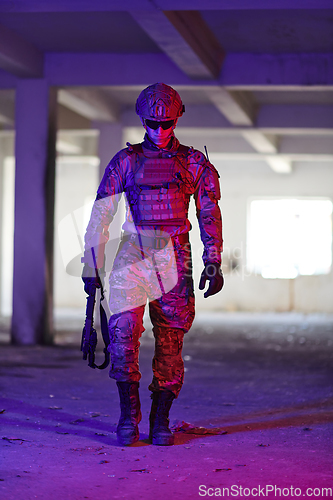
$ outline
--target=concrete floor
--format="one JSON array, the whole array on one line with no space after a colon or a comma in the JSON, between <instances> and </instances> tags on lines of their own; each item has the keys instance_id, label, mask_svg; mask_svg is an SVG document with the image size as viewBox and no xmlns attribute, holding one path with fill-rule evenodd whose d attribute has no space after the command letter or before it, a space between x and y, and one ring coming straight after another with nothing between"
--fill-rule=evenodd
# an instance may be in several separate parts
<instances>
[{"instance_id":1,"label":"concrete floor","mask_svg":"<svg viewBox=\"0 0 333 500\"><path fill-rule=\"evenodd\" d=\"M136 445L126 448L117 446L115 432L119 409L115 383L108 378L107 371L91 370L82 359L78 347L79 331L60 331L54 347L14 347L6 343L6 334L2 336L0 360L0 413L1 433L0 500L43 499L47 500L110 499L191 499L220 496L237 497L293 498L303 495L326 499L333 486L332 434L333 412L332 366L333 356L333 316L224 314L200 316L186 337L184 355L186 370L184 387L171 412L171 421L176 425L182 421L206 428L210 432L220 428L228 434L202 435L177 432L175 447L156 447L148 443L148 417L150 401L147 387L150 381L153 343L149 326L142 340L140 359L142 375L141 388L143 419L140 425L141 439Z\"/></svg>"}]
</instances>

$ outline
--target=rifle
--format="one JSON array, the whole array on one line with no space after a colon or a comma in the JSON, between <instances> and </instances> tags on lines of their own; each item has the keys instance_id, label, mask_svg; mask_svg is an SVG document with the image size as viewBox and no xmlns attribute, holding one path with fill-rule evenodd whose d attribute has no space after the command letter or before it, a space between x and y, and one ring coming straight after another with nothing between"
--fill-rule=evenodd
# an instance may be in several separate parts
<instances>
[{"instance_id":1,"label":"rifle","mask_svg":"<svg viewBox=\"0 0 333 500\"><path fill-rule=\"evenodd\" d=\"M91 248L94 264L96 277L99 283L101 289L100 310L100 316L101 332L105 346L103 350L105 357L104 362L100 365L95 364L95 351L97 344L97 333L93 325L93 320L96 297L96 287L91 287L90 292L87 298L86 315L85 322L82 333L81 350L83 353L83 360L88 360L88 365L92 368L104 369L109 365L110 359L110 354L107 349L109 342L108 326L106 314L102 304L104 297L104 292L97 266L94 248Z\"/></svg>"}]
</instances>

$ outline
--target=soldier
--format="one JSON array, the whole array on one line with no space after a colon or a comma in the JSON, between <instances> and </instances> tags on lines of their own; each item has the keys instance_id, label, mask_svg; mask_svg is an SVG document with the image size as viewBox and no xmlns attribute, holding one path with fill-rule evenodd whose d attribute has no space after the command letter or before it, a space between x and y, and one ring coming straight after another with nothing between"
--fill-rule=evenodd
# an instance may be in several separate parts
<instances>
[{"instance_id":1,"label":"soldier","mask_svg":"<svg viewBox=\"0 0 333 500\"><path fill-rule=\"evenodd\" d=\"M93 272L88 250L92 247L98 248L98 268L103 266L103 249L109 237L108 228L116 212L121 192L126 194L126 219L122 229L122 237L110 276L110 309L112 314L109 321L111 363L110 377L116 380L120 398L121 414L117 429L118 442L122 445L131 445L139 439L138 425L141 419L139 392L139 340L143 331L143 314L148 299L155 343L155 351L152 364L153 378L149 388L152 393L152 404L149 418L151 442L155 445L173 445L174 437L169 428L169 413L173 400L178 397L184 379L184 366L181 354L184 334L190 329L194 318L194 299L190 245L188 233L191 227L188 217L189 197L194 196L204 250L203 257L204 266L199 285L200 290L204 289L208 280L209 286L203 297L214 295L222 289L223 279L221 268L222 234L221 214L218 204L220 197L218 173L201 152L180 144L173 131L185 110L179 94L171 87L162 83L156 83L144 89L137 98L136 109L146 133L142 143L131 145L117 153L108 165L98 190L85 238L85 265L83 277L87 294L91 286L99 287Z\"/></svg>"}]
</instances>

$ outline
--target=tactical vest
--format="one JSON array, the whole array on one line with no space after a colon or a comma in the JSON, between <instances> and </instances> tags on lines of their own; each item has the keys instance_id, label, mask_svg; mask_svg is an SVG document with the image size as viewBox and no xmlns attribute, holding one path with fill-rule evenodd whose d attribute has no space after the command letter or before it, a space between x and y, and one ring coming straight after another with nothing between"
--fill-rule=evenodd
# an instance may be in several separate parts
<instances>
[{"instance_id":1,"label":"tactical vest","mask_svg":"<svg viewBox=\"0 0 333 500\"><path fill-rule=\"evenodd\" d=\"M186 180L187 174L186 165L188 148L184 146L180 145L179 150L167 158L150 157L144 156L141 144L133 146L133 149L137 154L132 155L132 167L134 178L134 184L128 193L128 199L132 214L133 220L136 225L182 225L186 223L187 215L187 211L185 201Z\"/></svg>"}]
</instances>

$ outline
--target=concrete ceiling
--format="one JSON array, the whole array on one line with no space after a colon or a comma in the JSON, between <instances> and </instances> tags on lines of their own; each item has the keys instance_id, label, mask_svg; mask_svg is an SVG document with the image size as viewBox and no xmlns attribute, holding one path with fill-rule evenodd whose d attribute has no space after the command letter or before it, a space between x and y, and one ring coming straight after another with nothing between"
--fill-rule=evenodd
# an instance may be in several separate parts
<instances>
[{"instance_id":1,"label":"concrete ceiling","mask_svg":"<svg viewBox=\"0 0 333 500\"><path fill-rule=\"evenodd\" d=\"M97 121L122 123L128 136L136 137L141 134L139 121L133 110L136 97L143 87L157 80L176 86L186 106L186 111L177 128L180 139L200 148L207 144L213 161L232 160L251 162L261 160L278 173L291 173L294 162L315 161L333 163L333 5L331 0L250 0L125 0L121 2L110 0L79 1L75 0L0 0L0 123L7 129L14 124L14 90L19 78L45 78L57 88L63 128L85 128Z\"/></svg>"}]
</instances>

